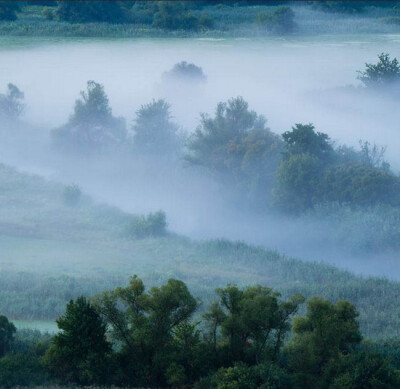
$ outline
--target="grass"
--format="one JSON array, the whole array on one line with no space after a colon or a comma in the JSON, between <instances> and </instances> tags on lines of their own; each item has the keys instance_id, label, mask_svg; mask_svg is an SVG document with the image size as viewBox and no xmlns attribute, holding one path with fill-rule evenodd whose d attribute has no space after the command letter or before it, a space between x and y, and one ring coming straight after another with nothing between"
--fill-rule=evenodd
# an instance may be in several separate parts
<instances>
[{"instance_id":1,"label":"grass","mask_svg":"<svg viewBox=\"0 0 400 389\"><path fill-rule=\"evenodd\" d=\"M334 300L346 299L355 303L360 312L360 323L364 334L372 337L400 335L400 308L397 303L400 292L400 283L376 278L363 278L322 263L304 262L282 256L275 252L237 242L223 240L199 242L171 234L167 237L135 240L126 238L124 233L128 216L115 208L95 203L86 197L78 207L70 207L64 204L62 195L64 187L35 176L20 173L6 166L0 166L0 312L13 319L26 320L52 320L63 313L67 301L80 295L90 296L125 283L130 275L137 274L149 286L161 284L169 278L180 278L188 284L193 294L203 299L203 309L214 299L214 289L233 282L241 286L258 283L275 288L285 297L301 291L306 297L318 295Z\"/></svg>"}]
</instances>

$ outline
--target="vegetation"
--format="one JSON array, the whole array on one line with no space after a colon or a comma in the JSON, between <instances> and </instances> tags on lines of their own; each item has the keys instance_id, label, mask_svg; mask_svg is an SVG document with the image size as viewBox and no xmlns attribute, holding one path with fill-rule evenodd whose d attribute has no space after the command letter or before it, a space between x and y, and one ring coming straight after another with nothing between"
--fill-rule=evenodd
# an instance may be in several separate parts
<instances>
[{"instance_id":1,"label":"vegetation","mask_svg":"<svg viewBox=\"0 0 400 389\"><path fill-rule=\"evenodd\" d=\"M366 67L365 71L359 71L358 79L361 80L365 87L372 88L381 88L398 87L398 83L400 80L400 67L397 58L391 59L388 53L381 53L378 57L378 61L376 64L366 63Z\"/></svg>"},{"instance_id":2,"label":"vegetation","mask_svg":"<svg viewBox=\"0 0 400 389\"><path fill-rule=\"evenodd\" d=\"M174 65L172 69L163 75L164 79L175 81L203 82L206 82L206 77L201 67L194 65L196 64L188 63L185 60Z\"/></svg>"},{"instance_id":3,"label":"vegetation","mask_svg":"<svg viewBox=\"0 0 400 389\"><path fill-rule=\"evenodd\" d=\"M283 34L290 33L294 32L296 28L296 24L294 20L295 15L292 9L286 6L281 6L271 13L259 13L256 21L260 28L264 29L268 32L279 34Z\"/></svg>"},{"instance_id":4,"label":"vegetation","mask_svg":"<svg viewBox=\"0 0 400 389\"><path fill-rule=\"evenodd\" d=\"M93 81L88 81L87 86L87 91L82 91L80 99L76 100L74 110L67 124L53 131L53 141L55 146L68 151L72 151L82 153L104 150L119 144L125 140L126 135L125 122L123 119L114 117L110 108L108 98L105 93L103 86Z\"/></svg>"},{"instance_id":5,"label":"vegetation","mask_svg":"<svg viewBox=\"0 0 400 389\"><path fill-rule=\"evenodd\" d=\"M17 13L21 10L19 5L17 2L11 1L2 1L0 4L0 21L13 21L17 19Z\"/></svg>"},{"instance_id":6,"label":"vegetation","mask_svg":"<svg viewBox=\"0 0 400 389\"><path fill-rule=\"evenodd\" d=\"M207 308L200 320L194 316L199 304L182 280L170 279L163 285L146 290L142 280L135 276L129 280L129 285L101 293L90 301L81 296L67 304L65 314L57 320L59 331L50 341L42 337L33 342L11 343L11 347L0 360L0 384L4 387L35 384L66 383L78 385L103 384L136 387L188 387L215 389L226 388L278 388L354 388L355 384L367 388L396 388L400 383L399 365L387 355L385 347L378 343L367 342L364 347L357 319L358 314L354 305L341 299L335 303L319 298L309 299L305 316L295 318L292 326L292 317L304 301L304 296L295 295L285 300L274 290L259 285L242 288L231 284L216 290L218 299ZM293 335L290 340L287 336L292 328ZM28 358L20 351L25 348Z\"/></svg>"},{"instance_id":7,"label":"vegetation","mask_svg":"<svg viewBox=\"0 0 400 389\"><path fill-rule=\"evenodd\" d=\"M70 206L74 206L78 205L81 199L82 194L81 190L79 186L75 184L73 184L65 187L63 195L64 203Z\"/></svg>"},{"instance_id":8,"label":"vegetation","mask_svg":"<svg viewBox=\"0 0 400 389\"><path fill-rule=\"evenodd\" d=\"M133 216L130 221L127 228L127 236L138 239L150 237L160 237L166 235L166 228L167 224L166 219L166 214L161 210L154 213L150 213L146 216L142 215L138 216Z\"/></svg>"},{"instance_id":9,"label":"vegetation","mask_svg":"<svg viewBox=\"0 0 400 389\"><path fill-rule=\"evenodd\" d=\"M164 100L154 100L150 103L142 106L136 113L136 118L132 128L133 132L133 137L132 139L134 152L142 155L155 156L159 157L163 156L170 157L179 154L180 139L177 133L178 129L177 125L171 121L170 105Z\"/></svg>"},{"instance_id":10,"label":"vegetation","mask_svg":"<svg viewBox=\"0 0 400 389\"><path fill-rule=\"evenodd\" d=\"M4 94L0 94L0 119L5 120L14 121L18 119L22 113L25 107L24 100L24 93L20 91L18 87L11 83L9 83L7 87L7 92Z\"/></svg>"}]
</instances>

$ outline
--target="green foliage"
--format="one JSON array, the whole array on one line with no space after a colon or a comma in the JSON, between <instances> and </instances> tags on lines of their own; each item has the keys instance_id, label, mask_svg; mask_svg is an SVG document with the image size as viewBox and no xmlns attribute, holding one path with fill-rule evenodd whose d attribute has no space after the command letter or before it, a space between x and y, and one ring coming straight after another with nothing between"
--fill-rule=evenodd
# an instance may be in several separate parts
<instances>
[{"instance_id":1,"label":"green foliage","mask_svg":"<svg viewBox=\"0 0 400 389\"><path fill-rule=\"evenodd\" d=\"M48 377L46 372L41 364L38 356L32 353L17 353L13 354L9 354L0 359L0 385L2 388L21 387L21 386L25 387L47 383Z\"/></svg>"},{"instance_id":2,"label":"green foliage","mask_svg":"<svg viewBox=\"0 0 400 389\"><path fill-rule=\"evenodd\" d=\"M65 204L69 206L77 206L81 200L82 194L82 192L79 186L75 184L72 184L65 187L63 193L63 199Z\"/></svg>"},{"instance_id":3,"label":"green foliage","mask_svg":"<svg viewBox=\"0 0 400 389\"><path fill-rule=\"evenodd\" d=\"M231 365L238 362L253 363L264 360L276 360L285 336L290 327L289 322L290 317L297 312L298 307L305 299L300 295L295 295L286 302L279 301L280 294L262 286L249 287L243 290L234 285L228 285L225 289L217 289L220 300L212 305L210 311L204 315L209 324L209 332L208 337L214 353L214 359L225 365Z\"/></svg>"},{"instance_id":4,"label":"green foliage","mask_svg":"<svg viewBox=\"0 0 400 389\"><path fill-rule=\"evenodd\" d=\"M340 13L358 13L364 11L365 7L367 6L367 2L359 1L351 1L345 0L347 1L315 1L312 3L314 8L321 10L325 12ZM371 5L375 2L369 2ZM383 1L379 3L384 3ZM374 3L378 4L377 2Z\"/></svg>"},{"instance_id":5,"label":"green foliage","mask_svg":"<svg viewBox=\"0 0 400 389\"><path fill-rule=\"evenodd\" d=\"M351 389L355 388L370 389L395 389L400 387L400 371L393 369L389 362L382 354L363 352L356 352L358 353L347 355L342 357L337 365L332 368L333 381L329 388L332 389Z\"/></svg>"},{"instance_id":6,"label":"green foliage","mask_svg":"<svg viewBox=\"0 0 400 389\"><path fill-rule=\"evenodd\" d=\"M9 322L7 317L2 315L0 315L0 357L4 356L6 353L10 351L14 339L14 335L16 331L16 330L15 326L10 322Z\"/></svg>"},{"instance_id":7,"label":"green foliage","mask_svg":"<svg viewBox=\"0 0 400 389\"><path fill-rule=\"evenodd\" d=\"M160 237L166 235L166 229L167 225L165 212L159 210L158 212L150 213L146 216L142 215L136 216L132 216L130 221L127 227L127 235L133 238L140 239L148 237Z\"/></svg>"},{"instance_id":8,"label":"green foliage","mask_svg":"<svg viewBox=\"0 0 400 389\"><path fill-rule=\"evenodd\" d=\"M358 315L355 306L346 301L341 300L334 304L321 298L316 297L309 300L307 307L307 316L295 318L293 326L294 338L287 347L289 366L296 379L296 387L301 388L309 387L318 388L327 388L332 379L329 366L338 362L340 358L351 352L353 346L359 344L361 340L361 336L358 323L356 319Z\"/></svg>"},{"instance_id":9,"label":"green foliage","mask_svg":"<svg viewBox=\"0 0 400 389\"><path fill-rule=\"evenodd\" d=\"M171 70L163 74L163 78L173 80L187 81L204 82L206 81L206 77L201 67L197 66L192 63L187 63L185 60L175 64Z\"/></svg>"},{"instance_id":10,"label":"green foliage","mask_svg":"<svg viewBox=\"0 0 400 389\"><path fill-rule=\"evenodd\" d=\"M125 288L118 288L112 291L104 292L95 299L96 308L105 318L110 329L113 339L121 343L120 357L124 379L122 380L138 386L162 386L168 383L186 383L186 377L199 370L199 366L192 359L187 367L179 360L182 356L180 352L184 352L181 346L183 338L179 334L185 324L190 320L198 305L196 300L182 281L171 279L164 285L158 288L153 286L147 293L142 281L135 276L131 278L129 286ZM195 342L197 337L192 328L189 332L189 339Z\"/></svg>"},{"instance_id":11,"label":"green foliage","mask_svg":"<svg viewBox=\"0 0 400 389\"><path fill-rule=\"evenodd\" d=\"M0 21L13 21L17 19L17 14L20 10L21 12L20 6L17 2L13 1L2 1L0 4Z\"/></svg>"},{"instance_id":12,"label":"green foliage","mask_svg":"<svg viewBox=\"0 0 400 389\"><path fill-rule=\"evenodd\" d=\"M54 336L51 347L47 351L43 359L43 362L54 376L66 383L72 382L77 384L100 383L106 382L108 374L108 356L111 351L111 347L106 338L106 325L90 303L83 297L79 297L75 301L71 300L67 305L65 315L57 319L57 324L60 330L60 332Z\"/></svg>"},{"instance_id":13,"label":"green foliage","mask_svg":"<svg viewBox=\"0 0 400 389\"><path fill-rule=\"evenodd\" d=\"M103 150L118 146L125 140L126 136L125 121L121 118L115 118L112 114L107 95L105 94L103 86L93 81L88 81L87 86L87 91L82 91L80 99L76 100L75 104L74 111L67 124L53 131L53 143L59 148L80 153Z\"/></svg>"},{"instance_id":14,"label":"green foliage","mask_svg":"<svg viewBox=\"0 0 400 389\"><path fill-rule=\"evenodd\" d=\"M132 129L134 133L133 138L133 143L134 151L140 154L146 154L159 157L166 156L176 156L179 152L179 138L177 132L178 128L176 124L171 121L170 105L164 100L154 100L150 103L142 106L136 113L136 118Z\"/></svg>"},{"instance_id":15,"label":"green foliage","mask_svg":"<svg viewBox=\"0 0 400 389\"><path fill-rule=\"evenodd\" d=\"M247 199L266 204L268 197L268 190L272 185L275 179L275 172L279 163L282 146L278 136L272 133L266 126L265 118L248 109L248 104L241 96L227 101L227 103L218 103L214 119L202 113L200 126L196 130L189 140L187 146L188 152L185 158L189 164L203 167L231 187L236 188L241 194L245 193Z\"/></svg>"},{"instance_id":16,"label":"green foliage","mask_svg":"<svg viewBox=\"0 0 400 389\"><path fill-rule=\"evenodd\" d=\"M20 91L18 87L13 84L9 83L7 87L7 91L6 94L0 94L0 118L10 120L17 120L20 116L25 108L24 99L24 93Z\"/></svg>"},{"instance_id":17,"label":"green foliage","mask_svg":"<svg viewBox=\"0 0 400 389\"><path fill-rule=\"evenodd\" d=\"M385 53L381 53L378 57L378 62L375 64L367 63L365 64L366 68L364 71L358 71L358 79L363 83L365 87L372 88L392 87L396 83L400 82L400 66L397 58L391 59L389 54Z\"/></svg>"},{"instance_id":18,"label":"green foliage","mask_svg":"<svg viewBox=\"0 0 400 389\"><path fill-rule=\"evenodd\" d=\"M366 142L360 142L360 152L343 146L335 149L326 134L315 132L312 124L306 125L297 124L290 132L286 132L282 135L286 145L286 151L277 172L277 185L274 191L274 202L277 207L287 212L294 213L300 213L313 208L318 204L331 203L345 204L353 206L376 206L380 204L393 205L399 204L400 199L399 195L400 179L391 172L388 164L383 160L385 149Z\"/></svg>"},{"instance_id":19,"label":"green foliage","mask_svg":"<svg viewBox=\"0 0 400 389\"><path fill-rule=\"evenodd\" d=\"M196 31L200 29L205 29L212 28L214 24L212 18L208 14L204 14L199 17L195 15L189 10L187 10L184 2L178 1L159 1L157 4L157 10L154 14L153 19L152 26L158 28L169 30L181 30Z\"/></svg>"},{"instance_id":20,"label":"green foliage","mask_svg":"<svg viewBox=\"0 0 400 389\"><path fill-rule=\"evenodd\" d=\"M261 13L260 12L257 16L256 22L260 28L264 29L269 32L279 34L285 34L294 32L297 26L294 20L295 15L293 11L290 7L286 6L281 6L271 12Z\"/></svg>"},{"instance_id":21,"label":"green foliage","mask_svg":"<svg viewBox=\"0 0 400 389\"><path fill-rule=\"evenodd\" d=\"M59 1L56 9L54 12L55 17L59 20L74 23L102 22L111 23L119 23L125 21L125 15L119 1L77 1L71 2Z\"/></svg>"}]
</instances>

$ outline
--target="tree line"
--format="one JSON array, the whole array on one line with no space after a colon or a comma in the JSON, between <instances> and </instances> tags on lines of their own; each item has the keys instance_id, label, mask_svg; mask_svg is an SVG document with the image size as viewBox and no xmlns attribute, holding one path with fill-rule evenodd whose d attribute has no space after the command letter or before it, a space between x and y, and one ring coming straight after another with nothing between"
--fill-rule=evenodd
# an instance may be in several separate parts
<instances>
[{"instance_id":1,"label":"tree line","mask_svg":"<svg viewBox=\"0 0 400 389\"><path fill-rule=\"evenodd\" d=\"M397 207L400 203L400 179L390 168L384 157L385 148L363 141L358 149L336 144L324 133L317 131L312 124L297 124L280 136L269 129L265 118L250 109L247 102L240 96L218 104L214 115L201 114L199 126L191 135L185 135L171 118L170 105L164 100L155 100L142 106L137 112L132 126L129 130L124 119L113 115L108 98L102 85L94 81L88 81L87 90L82 92L67 123L51 132L52 146L60 152L87 155L105 152L115 153L123 151L130 155L162 161L164 167L173 162L198 168L218 181L236 199L246 206L259 209L277 209L286 213L299 214L324 204L331 203L356 207L368 207L382 204ZM366 90L381 92L397 90L399 86L400 68L396 58L392 59L385 53L379 55L377 64L366 64L366 69L358 75ZM15 121L24 109L23 94L16 86L9 84L7 93L0 96L0 117ZM163 77L175 80L180 77L186 82L205 82L206 78L201 68L182 61Z\"/></svg>"},{"instance_id":2,"label":"tree line","mask_svg":"<svg viewBox=\"0 0 400 389\"><path fill-rule=\"evenodd\" d=\"M0 316L0 385L4 387L35 384L115 385L132 387L217 389L316 388L364 388L397 388L400 384L399 364L381 347L363 339L357 320L358 313L354 305L342 299L334 303L318 297L309 299L303 316L297 312L306 299L298 294L284 300L272 289L258 285L241 288L233 284L216 290L217 300L199 314L201 302L193 296L181 280L171 279L164 285L147 289L140 279L135 276L130 279L129 285L104 292L90 299L82 296L67 303L65 314L57 320L59 332L52 337L39 337L16 341L14 325L4 316Z\"/></svg>"}]
</instances>

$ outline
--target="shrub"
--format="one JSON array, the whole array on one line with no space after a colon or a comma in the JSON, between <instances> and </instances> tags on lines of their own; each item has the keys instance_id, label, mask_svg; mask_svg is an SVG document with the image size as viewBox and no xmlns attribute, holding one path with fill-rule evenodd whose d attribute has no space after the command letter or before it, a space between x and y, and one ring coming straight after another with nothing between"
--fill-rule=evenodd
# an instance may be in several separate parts
<instances>
[{"instance_id":1,"label":"shrub","mask_svg":"<svg viewBox=\"0 0 400 389\"><path fill-rule=\"evenodd\" d=\"M13 21L17 19L17 12L21 11L20 10L20 7L18 3L14 1L2 1L0 4L0 20L7 21Z\"/></svg>"},{"instance_id":2,"label":"shrub","mask_svg":"<svg viewBox=\"0 0 400 389\"><path fill-rule=\"evenodd\" d=\"M64 203L69 206L77 206L81 200L82 194L82 192L79 186L75 184L70 184L72 185L69 185L64 188L63 197Z\"/></svg>"},{"instance_id":3,"label":"shrub","mask_svg":"<svg viewBox=\"0 0 400 389\"><path fill-rule=\"evenodd\" d=\"M190 81L196 81L203 82L207 79L201 67L198 66L192 63L189 63L185 61L180 62L175 64L170 71L164 73L163 77L167 79L179 80Z\"/></svg>"},{"instance_id":4,"label":"shrub","mask_svg":"<svg viewBox=\"0 0 400 389\"><path fill-rule=\"evenodd\" d=\"M161 210L154 213L150 213L146 216L142 215L138 216L134 216L129 223L127 228L128 236L138 239L149 237L157 237L164 236L166 233L167 222L166 221L166 214Z\"/></svg>"}]
</instances>

